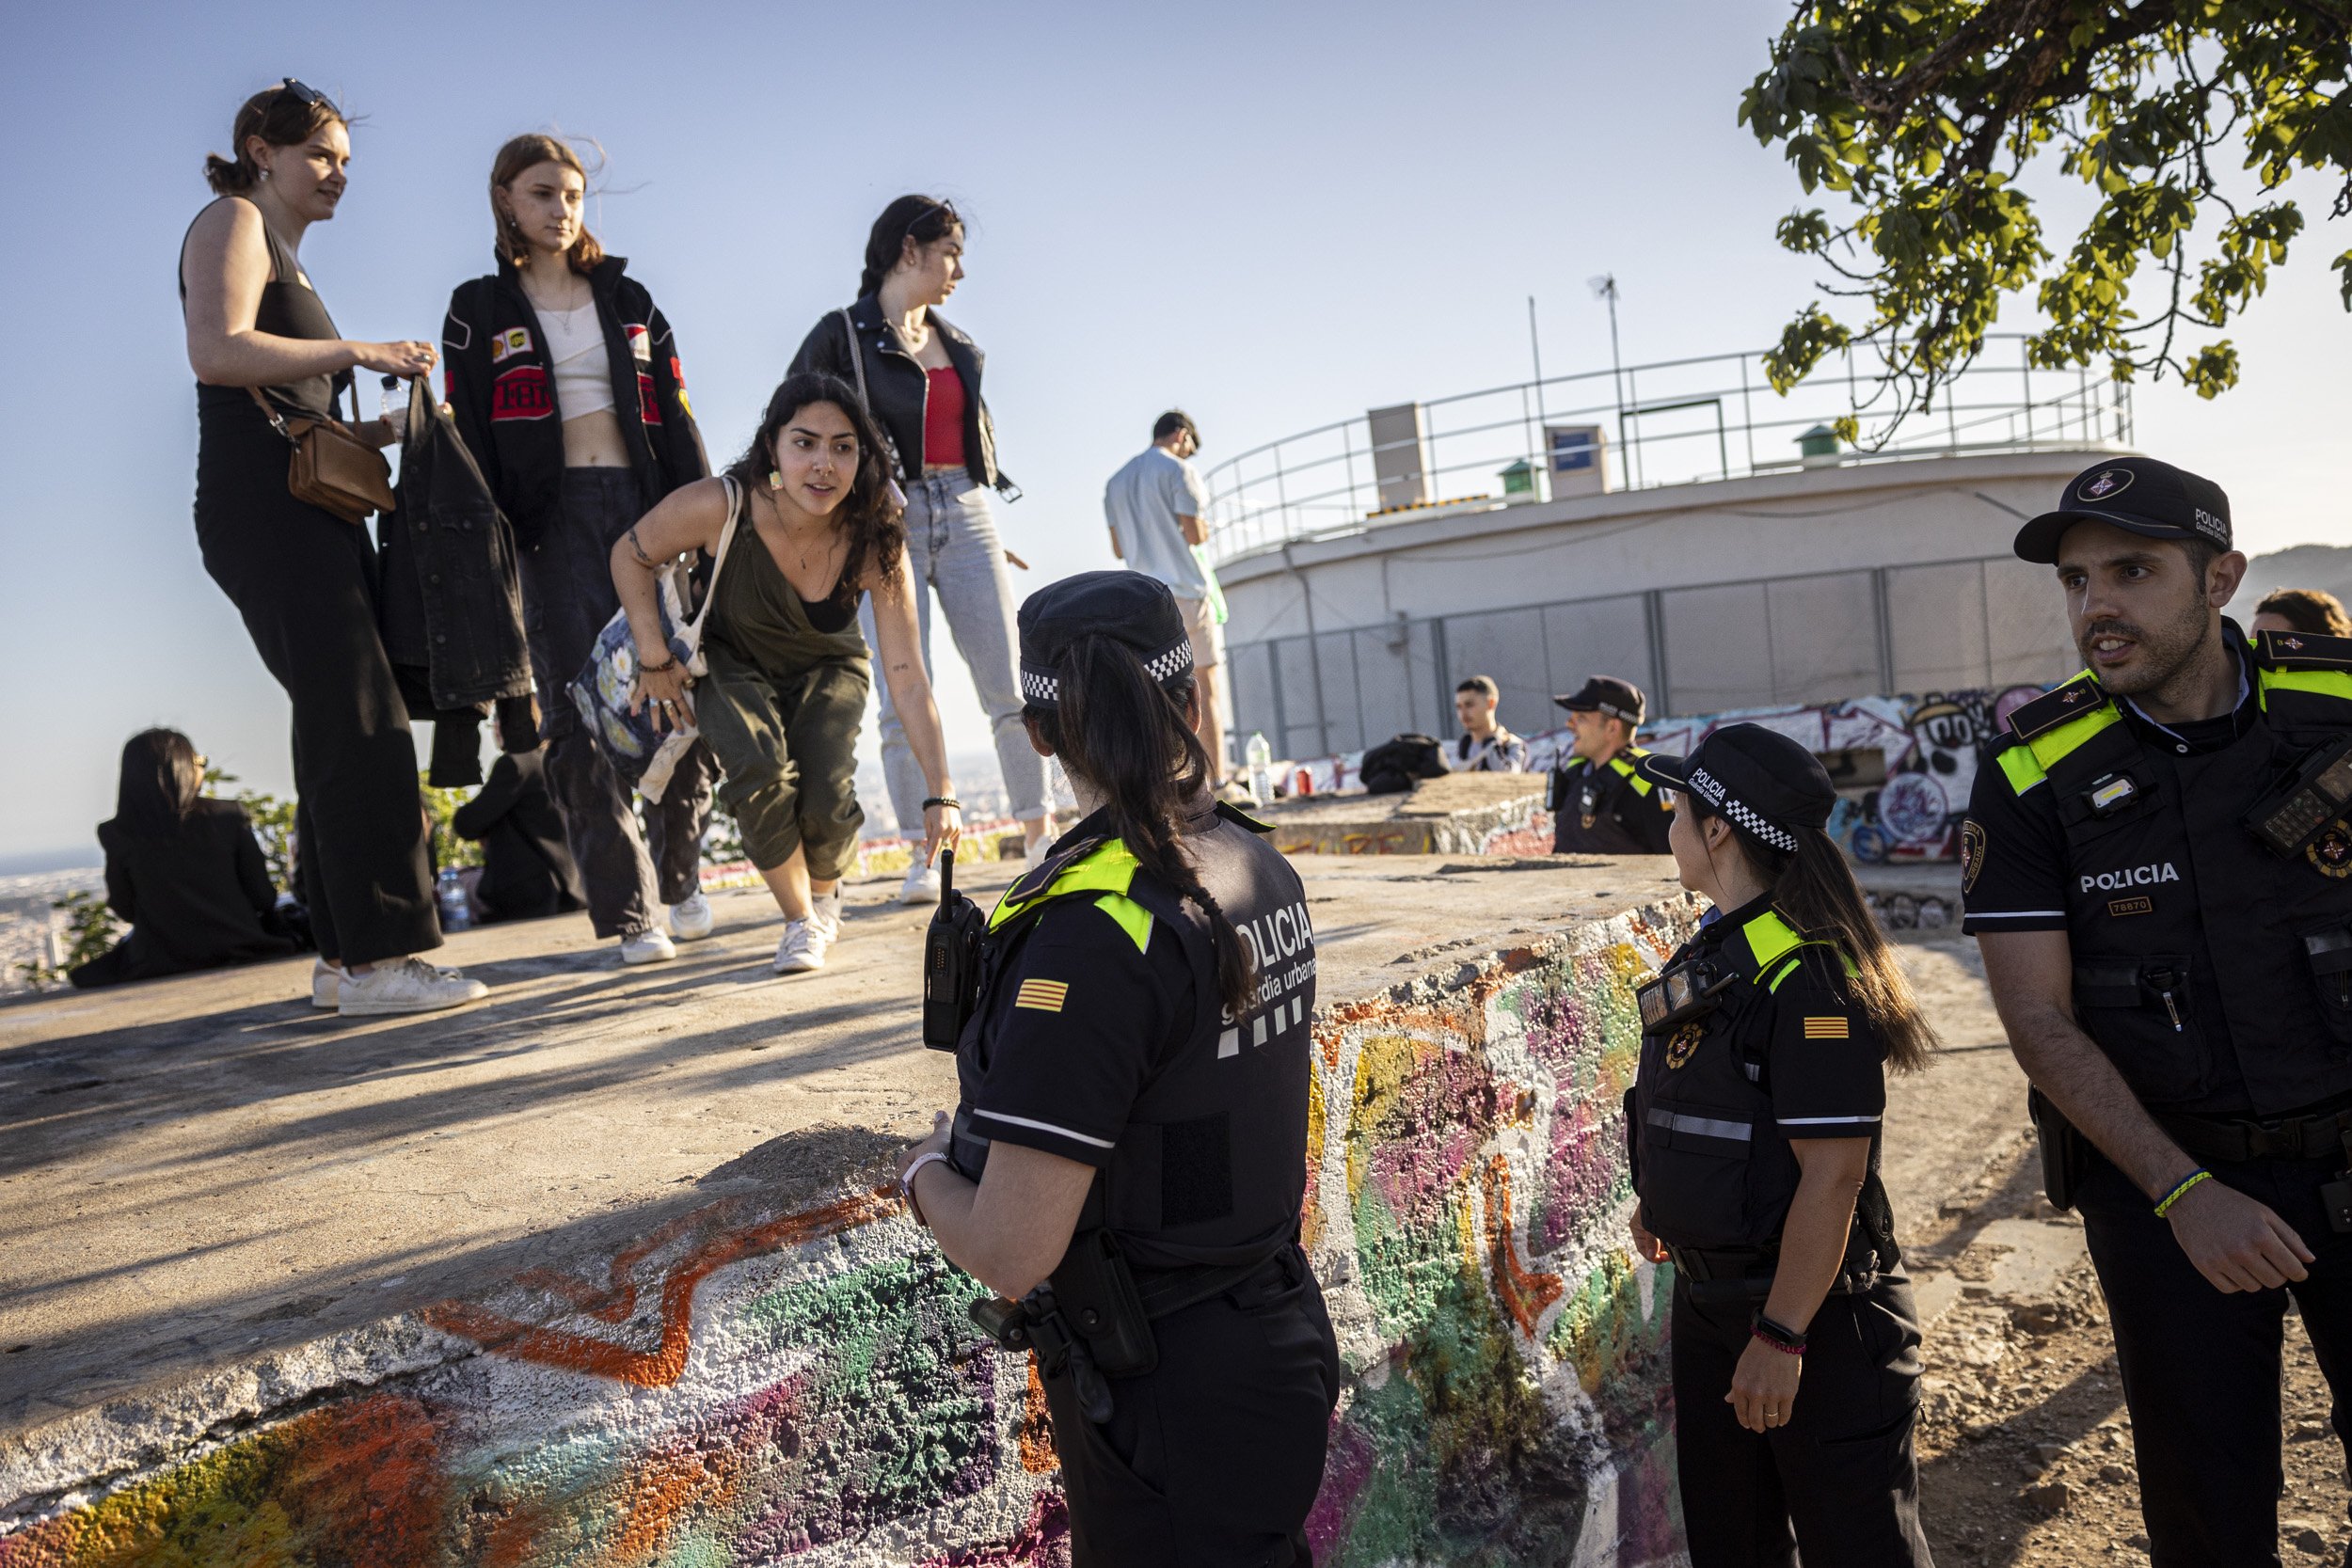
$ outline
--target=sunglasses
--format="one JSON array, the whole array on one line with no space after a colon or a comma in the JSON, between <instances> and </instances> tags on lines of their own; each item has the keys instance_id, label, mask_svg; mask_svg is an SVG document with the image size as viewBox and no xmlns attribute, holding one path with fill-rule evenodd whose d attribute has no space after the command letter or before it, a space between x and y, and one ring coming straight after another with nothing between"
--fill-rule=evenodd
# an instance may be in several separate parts
<instances>
[{"instance_id":1,"label":"sunglasses","mask_svg":"<svg viewBox=\"0 0 2352 1568\"><path fill-rule=\"evenodd\" d=\"M339 107L330 98L298 80L290 76L282 79L278 93L290 95L298 103L308 106L322 105L339 118L342 118Z\"/></svg>"}]
</instances>

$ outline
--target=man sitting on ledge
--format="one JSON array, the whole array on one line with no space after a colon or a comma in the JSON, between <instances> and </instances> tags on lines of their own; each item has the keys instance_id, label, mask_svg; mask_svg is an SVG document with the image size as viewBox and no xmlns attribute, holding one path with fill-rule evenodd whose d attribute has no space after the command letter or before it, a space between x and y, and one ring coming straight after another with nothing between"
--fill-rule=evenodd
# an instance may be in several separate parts
<instances>
[{"instance_id":1,"label":"man sitting on ledge","mask_svg":"<svg viewBox=\"0 0 2352 1568\"><path fill-rule=\"evenodd\" d=\"M1527 768L1527 743L1496 721L1500 688L1490 676L1474 675L1462 680L1455 692L1455 706L1464 733L1441 752L1448 769L1454 772L1524 772Z\"/></svg>"}]
</instances>

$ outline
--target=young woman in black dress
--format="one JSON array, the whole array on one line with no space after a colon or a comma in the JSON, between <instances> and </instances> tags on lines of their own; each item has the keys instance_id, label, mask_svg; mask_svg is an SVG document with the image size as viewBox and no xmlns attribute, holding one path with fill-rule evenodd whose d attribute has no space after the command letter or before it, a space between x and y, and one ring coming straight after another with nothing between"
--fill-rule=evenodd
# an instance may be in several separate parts
<instances>
[{"instance_id":1,"label":"young woman in black dress","mask_svg":"<svg viewBox=\"0 0 2352 1568\"><path fill-rule=\"evenodd\" d=\"M356 369L407 377L428 372L437 354L427 341L367 342L342 339L297 261L308 226L333 218L346 186L350 150L346 120L325 96L291 78L246 102L233 122L233 157L208 157L206 178L219 198L198 215L183 244L181 277L189 358L199 381L199 436L196 524L205 568L240 610L262 661L291 698L303 889L321 953L311 992L314 1005L361 1016L436 1010L481 998L487 988L416 957L441 944L417 784L417 757L389 660L377 631L373 544L364 529L294 498L287 483L291 448L271 416L326 417ZM378 420L359 427L378 446L394 438Z\"/></svg>"}]
</instances>

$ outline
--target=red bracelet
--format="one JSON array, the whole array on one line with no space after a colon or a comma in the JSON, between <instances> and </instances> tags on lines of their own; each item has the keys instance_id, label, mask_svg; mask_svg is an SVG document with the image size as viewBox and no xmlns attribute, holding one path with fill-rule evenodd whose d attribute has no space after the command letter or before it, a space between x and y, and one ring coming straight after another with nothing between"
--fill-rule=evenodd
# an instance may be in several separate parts
<instances>
[{"instance_id":1,"label":"red bracelet","mask_svg":"<svg viewBox=\"0 0 2352 1568\"><path fill-rule=\"evenodd\" d=\"M1781 1354L1792 1356L1802 1357L1805 1352L1803 1346L1786 1344L1759 1328L1752 1328L1752 1338Z\"/></svg>"}]
</instances>

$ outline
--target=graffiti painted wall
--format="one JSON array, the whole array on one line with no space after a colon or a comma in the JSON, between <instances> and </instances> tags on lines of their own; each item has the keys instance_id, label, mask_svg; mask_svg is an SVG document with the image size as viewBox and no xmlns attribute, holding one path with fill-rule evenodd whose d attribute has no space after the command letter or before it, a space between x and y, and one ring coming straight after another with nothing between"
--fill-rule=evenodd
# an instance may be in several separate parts
<instances>
[{"instance_id":1,"label":"graffiti painted wall","mask_svg":"<svg viewBox=\"0 0 2352 1568\"><path fill-rule=\"evenodd\" d=\"M1026 1360L997 1354L965 1317L978 1288L942 1261L886 1185L852 1185L795 1208L739 1194L681 1215L587 1270L533 1269L476 1299L453 1301L221 1373L135 1443L131 1434L172 1401L91 1414L0 1449L0 1568L299 1568L351 1563L683 1568L783 1561L958 1568L1068 1562L1068 1535L1041 1400ZM1679 900L1471 963L1319 1016L1306 1237L1327 1290L1350 1372L1311 1531L1322 1564L1635 1565L1674 1560L1680 1548L1662 1354L1667 1281L1627 1253L1621 1100L1638 1056L1631 986L1694 921Z\"/></svg>"}]
</instances>

